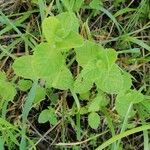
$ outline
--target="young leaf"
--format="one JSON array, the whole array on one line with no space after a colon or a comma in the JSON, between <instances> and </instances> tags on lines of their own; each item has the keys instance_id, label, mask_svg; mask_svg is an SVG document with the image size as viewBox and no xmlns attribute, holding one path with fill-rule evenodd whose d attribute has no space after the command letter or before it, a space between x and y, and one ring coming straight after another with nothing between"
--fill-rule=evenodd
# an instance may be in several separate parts
<instances>
[{"instance_id":1,"label":"young leaf","mask_svg":"<svg viewBox=\"0 0 150 150\"><path fill-rule=\"evenodd\" d=\"M77 33L79 29L79 23L78 19L75 14L76 13L70 12L66 12L62 13L56 16L56 17L60 22L63 26L65 32L65 36L63 37L65 37L72 31Z\"/></svg>"},{"instance_id":2,"label":"young leaf","mask_svg":"<svg viewBox=\"0 0 150 150\"><path fill-rule=\"evenodd\" d=\"M32 81L30 80L26 80L22 79L18 81L18 88L22 91L26 91L30 89L32 85Z\"/></svg>"},{"instance_id":3,"label":"young leaf","mask_svg":"<svg viewBox=\"0 0 150 150\"><path fill-rule=\"evenodd\" d=\"M46 97L46 92L44 88L39 86L36 90L36 93L35 98L33 103L36 104L40 103L43 99L44 101L45 95Z\"/></svg>"},{"instance_id":4,"label":"young leaf","mask_svg":"<svg viewBox=\"0 0 150 150\"><path fill-rule=\"evenodd\" d=\"M62 27L60 21L55 17L51 17L53 16L47 18L46 17L42 23L43 34L44 34L47 41L52 45L54 44L56 37L58 29L61 29Z\"/></svg>"},{"instance_id":5,"label":"young leaf","mask_svg":"<svg viewBox=\"0 0 150 150\"><path fill-rule=\"evenodd\" d=\"M91 112L88 116L88 123L91 128L96 129L97 129L100 124L100 117L97 113L93 112Z\"/></svg>"},{"instance_id":6,"label":"young leaf","mask_svg":"<svg viewBox=\"0 0 150 150\"><path fill-rule=\"evenodd\" d=\"M55 125L57 122L57 117L55 113L55 110L52 108L48 108L50 109L46 109L41 112L39 116L38 121L40 123L45 123L49 121L51 123L49 124Z\"/></svg>"},{"instance_id":7,"label":"young leaf","mask_svg":"<svg viewBox=\"0 0 150 150\"><path fill-rule=\"evenodd\" d=\"M143 94L142 94L139 92L135 90L130 90L130 91L125 93L121 93L117 96L116 100L115 107L120 116L123 117L125 116L129 106L130 106L131 103L134 104L141 102L145 99L144 98Z\"/></svg>"},{"instance_id":8,"label":"young leaf","mask_svg":"<svg viewBox=\"0 0 150 150\"><path fill-rule=\"evenodd\" d=\"M57 48L61 50L66 50L77 47L81 46L83 43L83 38L77 33L78 31L79 25L78 20L75 15L74 13L70 12L64 12L66 13L62 13L54 17L49 17L44 20L42 25L43 33L44 34L46 39L50 45L54 45Z\"/></svg>"},{"instance_id":9,"label":"young leaf","mask_svg":"<svg viewBox=\"0 0 150 150\"><path fill-rule=\"evenodd\" d=\"M42 111L39 116L38 121L40 123L45 123L49 121L49 116L50 114L48 109L46 109Z\"/></svg>"}]
</instances>

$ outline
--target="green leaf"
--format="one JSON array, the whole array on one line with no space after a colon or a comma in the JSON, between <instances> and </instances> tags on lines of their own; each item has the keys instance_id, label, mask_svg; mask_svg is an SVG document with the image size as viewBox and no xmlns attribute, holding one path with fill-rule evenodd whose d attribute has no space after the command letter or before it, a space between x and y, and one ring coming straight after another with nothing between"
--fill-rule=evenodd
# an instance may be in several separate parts
<instances>
[{"instance_id":1,"label":"green leaf","mask_svg":"<svg viewBox=\"0 0 150 150\"><path fill-rule=\"evenodd\" d=\"M35 66L36 66L35 68L37 73L39 77L44 77L42 78L46 77L56 74L65 63L65 57L55 48L50 46L49 43L43 43L39 44L35 49L36 49L34 52L34 56Z\"/></svg>"},{"instance_id":2,"label":"green leaf","mask_svg":"<svg viewBox=\"0 0 150 150\"><path fill-rule=\"evenodd\" d=\"M123 77L123 84L121 92L122 91L126 91L130 89L132 85L132 78L131 74L128 73L124 71L122 75Z\"/></svg>"},{"instance_id":3,"label":"green leaf","mask_svg":"<svg viewBox=\"0 0 150 150\"><path fill-rule=\"evenodd\" d=\"M104 94L100 93L101 94L97 94L97 95L94 99L93 98L89 104L88 111L90 112L99 111L101 107L105 107L108 103L108 101L105 96Z\"/></svg>"},{"instance_id":4,"label":"green leaf","mask_svg":"<svg viewBox=\"0 0 150 150\"><path fill-rule=\"evenodd\" d=\"M66 9L70 11L74 11L78 12L84 2L84 0L61 0L63 4L66 8Z\"/></svg>"},{"instance_id":5,"label":"green leaf","mask_svg":"<svg viewBox=\"0 0 150 150\"><path fill-rule=\"evenodd\" d=\"M83 39L78 33L79 25L78 20L75 15L74 13L70 12L64 12L66 13L62 13L54 17L49 17L44 20L42 26L43 30L43 34L44 34L46 39L50 45L56 46L57 49L66 50L77 47L81 46L83 43Z\"/></svg>"},{"instance_id":6,"label":"green leaf","mask_svg":"<svg viewBox=\"0 0 150 150\"><path fill-rule=\"evenodd\" d=\"M88 123L91 128L96 129L97 129L100 124L100 117L97 113L93 112L89 114L88 117Z\"/></svg>"},{"instance_id":7,"label":"green leaf","mask_svg":"<svg viewBox=\"0 0 150 150\"><path fill-rule=\"evenodd\" d=\"M120 92L122 90L123 86L123 77L120 70L119 69L117 65L115 65L111 67L112 68L106 71L103 71L101 76L97 81L96 79L96 84L98 88L105 92L112 94L116 94Z\"/></svg>"},{"instance_id":8,"label":"green leaf","mask_svg":"<svg viewBox=\"0 0 150 150\"><path fill-rule=\"evenodd\" d=\"M15 95L16 95L16 90L15 87L9 82L5 80L7 79L6 76L4 72L0 72L0 98L2 98L4 100L13 100Z\"/></svg>"},{"instance_id":9,"label":"green leaf","mask_svg":"<svg viewBox=\"0 0 150 150\"><path fill-rule=\"evenodd\" d=\"M92 0L91 4L90 2L90 7L93 9L99 10L100 8L101 5L102 7L103 3L101 0Z\"/></svg>"},{"instance_id":10,"label":"green leaf","mask_svg":"<svg viewBox=\"0 0 150 150\"><path fill-rule=\"evenodd\" d=\"M149 99L145 100L138 104L141 105L142 104L144 109L150 114L150 100Z\"/></svg>"},{"instance_id":11,"label":"green leaf","mask_svg":"<svg viewBox=\"0 0 150 150\"><path fill-rule=\"evenodd\" d=\"M36 65L34 64L34 60L33 58L35 57L31 56L23 56L21 57L16 59L12 66L14 70L16 75L20 76L25 78L34 79L38 78L35 70L36 68L35 69Z\"/></svg>"},{"instance_id":12,"label":"green leaf","mask_svg":"<svg viewBox=\"0 0 150 150\"><path fill-rule=\"evenodd\" d=\"M80 73L74 83L74 92L77 93L85 93L89 91L92 87L93 86L93 82L89 80L83 79L82 75Z\"/></svg>"},{"instance_id":13,"label":"green leaf","mask_svg":"<svg viewBox=\"0 0 150 150\"><path fill-rule=\"evenodd\" d=\"M120 116L123 117L125 116L129 106L130 106L131 102L132 104L136 104L143 101L144 99L143 93L142 95L140 92L139 92L135 90L131 90L125 93L121 93L117 96L116 100L115 107Z\"/></svg>"},{"instance_id":14,"label":"green leaf","mask_svg":"<svg viewBox=\"0 0 150 150\"><path fill-rule=\"evenodd\" d=\"M30 80L26 80L22 79L18 81L18 87L21 91L25 91L29 90L32 86L32 81Z\"/></svg>"},{"instance_id":15,"label":"green leaf","mask_svg":"<svg viewBox=\"0 0 150 150\"><path fill-rule=\"evenodd\" d=\"M84 115L88 113L87 107L81 107L80 110L80 115Z\"/></svg>"},{"instance_id":16,"label":"green leaf","mask_svg":"<svg viewBox=\"0 0 150 150\"><path fill-rule=\"evenodd\" d=\"M16 91L12 84L8 82L0 82L0 93L1 97L5 100L13 100L14 96L16 95Z\"/></svg>"},{"instance_id":17,"label":"green leaf","mask_svg":"<svg viewBox=\"0 0 150 150\"><path fill-rule=\"evenodd\" d=\"M73 84L73 78L71 73L67 67L63 66L59 71L59 72L55 74L52 78L46 78L46 80L48 87L53 87L57 89L64 90L66 90L72 88Z\"/></svg>"},{"instance_id":18,"label":"green leaf","mask_svg":"<svg viewBox=\"0 0 150 150\"><path fill-rule=\"evenodd\" d=\"M34 55L23 56L19 58L16 59L13 65L13 68L15 72L18 76L21 76L25 78L32 79L38 79L43 78L54 75L55 73L59 71L60 67L65 63L63 55L54 48L52 47L47 43L42 43L35 47Z\"/></svg>"},{"instance_id":19,"label":"green leaf","mask_svg":"<svg viewBox=\"0 0 150 150\"><path fill-rule=\"evenodd\" d=\"M76 0L61 0L63 4L66 8L67 10L72 11L74 2Z\"/></svg>"},{"instance_id":20,"label":"green leaf","mask_svg":"<svg viewBox=\"0 0 150 150\"><path fill-rule=\"evenodd\" d=\"M83 42L83 38L77 33L72 31L68 34L69 35L62 40L63 41L57 42L56 43L56 47L61 50L67 50L72 48L76 48L82 46L84 41Z\"/></svg>"},{"instance_id":21,"label":"green leaf","mask_svg":"<svg viewBox=\"0 0 150 150\"><path fill-rule=\"evenodd\" d=\"M69 35L70 32L73 31L77 33L79 29L79 23L78 19L75 14L76 13L70 12L66 12L62 13L56 16L56 17L60 22L63 26L65 37L68 35Z\"/></svg>"},{"instance_id":22,"label":"green leaf","mask_svg":"<svg viewBox=\"0 0 150 150\"><path fill-rule=\"evenodd\" d=\"M84 0L76 0L74 4L73 10L77 12L78 12L84 3Z\"/></svg>"},{"instance_id":23,"label":"green leaf","mask_svg":"<svg viewBox=\"0 0 150 150\"><path fill-rule=\"evenodd\" d=\"M45 123L49 121L51 123L49 124L55 125L57 122L57 117L55 113L55 110L52 108L48 108L50 109L46 109L41 112L39 116L38 121L40 123Z\"/></svg>"},{"instance_id":24,"label":"green leaf","mask_svg":"<svg viewBox=\"0 0 150 150\"><path fill-rule=\"evenodd\" d=\"M93 42L89 41L85 41L84 45L82 47L78 48L75 49L76 55L76 59L80 66L84 67L88 62L92 60L97 58L99 53L101 53L99 52L105 49L100 45L96 44Z\"/></svg>"},{"instance_id":25,"label":"green leaf","mask_svg":"<svg viewBox=\"0 0 150 150\"><path fill-rule=\"evenodd\" d=\"M45 99L46 93L45 89L44 88L39 86L38 88L37 86L35 98L33 103L36 104L40 103L41 101Z\"/></svg>"},{"instance_id":26,"label":"green leaf","mask_svg":"<svg viewBox=\"0 0 150 150\"><path fill-rule=\"evenodd\" d=\"M56 39L56 35L58 34L57 31L58 33L58 29L62 29L61 23L60 22L56 17L52 16L49 17L44 19L44 21L42 23L43 34L44 34L47 41L52 45L53 45Z\"/></svg>"},{"instance_id":27,"label":"green leaf","mask_svg":"<svg viewBox=\"0 0 150 150\"><path fill-rule=\"evenodd\" d=\"M105 49L102 53L101 52L100 59L107 64L108 69L111 68L111 67L115 62L117 59L117 53L114 49L108 48L110 49Z\"/></svg>"},{"instance_id":28,"label":"green leaf","mask_svg":"<svg viewBox=\"0 0 150 150\"><path fill-rule=\"evenodd\" d=\"M46 109L42 111L39 116L38 121L40 123L45 123L49 121L49 118L50 114L48 109Z\"/></svg>"}]
</instances>

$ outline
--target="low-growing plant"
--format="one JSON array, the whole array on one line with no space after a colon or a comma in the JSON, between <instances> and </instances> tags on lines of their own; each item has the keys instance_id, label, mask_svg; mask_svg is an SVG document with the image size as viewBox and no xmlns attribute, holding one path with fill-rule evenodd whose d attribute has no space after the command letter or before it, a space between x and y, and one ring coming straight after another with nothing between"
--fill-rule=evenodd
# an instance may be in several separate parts
<instances>
[{"instance_id":1,"label":"low-growing plant","mask_svg":"<svg viewBox=\"0 0 150 150\"><path fill-rule=\"evenodd\" d=\"M81 129L80 116L87 114L88 116L88 124L93 129L97 129L101 123L101 113L107 113L107 106L110 105L110 99L111 95L115 101L115 106L113 106L123 124L121 132L123 132L127 127L127 120L135 115L138 111L138 103L142 106L143 110L149 110L149 103L141 92L133 88L132 83L132 76L117 64L117 60L118 56L117 51L111 48L105 48L99 43L85 39L79 33L79 28L80 26L79 21L74 12L70 10L66 12L61 13L58 15L49 17L44 19L42 23L42 29L45 40L35 47L32 55L27 55L16 58L12 66L15 74L21 78L15 86L11 83L7 81L6 76L2 71L0 74L0 95L1 99L0 108L2 111L2 115L5 119L6 111L3 107L7 101L13 100L16 93L16 88L22 91L26 92L34 87L31 85L38 81L38 83L34 88L35 95L31 94L28 100L33 100L28 104L28 109L35 107L43 100L47 94L47 91L53 89L66 91L71 93L76 105L73 105L71 111L73 112L66 114L72 116L76 115L77 120L76 122L77 126L76 130L77 134L77 139L80 140L82 132ZM52 125L57 125L59 116L53 105L50 105L49 107L41 112L38 119L39 123L43 123L48 122ZM94 7L97 1L93 1L90 7ZM63 4L68 8L68 0ZM77 64L76 68L72 68L72 64ZM71 8L78 9L76 5ZM83 100L87 101L82 105ZM29 110L25 114L28 116ZM83 4L81 0L79 5Z\"/></svg>"}]
</instances>

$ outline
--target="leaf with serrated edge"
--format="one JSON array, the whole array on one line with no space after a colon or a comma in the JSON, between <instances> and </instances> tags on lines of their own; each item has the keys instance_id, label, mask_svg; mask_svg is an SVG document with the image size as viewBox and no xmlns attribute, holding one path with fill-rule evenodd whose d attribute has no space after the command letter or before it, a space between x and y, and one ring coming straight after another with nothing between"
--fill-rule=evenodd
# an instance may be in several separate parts
<instances>
[{"instance_id":1,"label":"leaf with serrated edge","mask_svg":"<svg viewBox=\"0 0 150 150\"><path fill-rule=\"evenodd\" d=\"M129 91L125 93L121 93L117 96L116 100L115 107L120 116L124 117L125 116L129 106L131 103L134 104L141 102L145 99L144 98L143 94L142 94L139 92L135 90L129 90Z\"/></svg>"}]
</instances>

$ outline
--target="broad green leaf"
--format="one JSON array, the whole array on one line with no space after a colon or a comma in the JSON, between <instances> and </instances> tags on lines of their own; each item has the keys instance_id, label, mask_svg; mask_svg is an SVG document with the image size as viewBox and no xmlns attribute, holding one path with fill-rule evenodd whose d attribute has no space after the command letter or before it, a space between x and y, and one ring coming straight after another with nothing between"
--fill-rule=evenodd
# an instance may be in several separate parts
<instances>
[{"instance_id":1,"label":"broad green leaf","mask_svg":"<svg viewBox=\"0 0 150 150\"><path fill-rule=\"evenodd\" d=\"M45 95L46 97L46 92L44 88L39 86L36 90L36 93L35 98L33 103L36 104L40 103L43 99L44 101Z\"/></svg>"},{"instance_id":2,"label":"broad green leaf","mask_svg":"<svg viewBox=\"0 0 150 150\"><path fill-rule=\"evenodd\" d=\"M105 65L101 60L95 61L97 60L92 60L94 61L89 61L84 67L80 74L84 80L88 80L92 82L94 82L99 78L101 77L102 73L102 72L106 72L106 68L107 69Z\"/></svg>"},{"instance_id":3,"label":"broad green leaf","mask_svg":"<svg viewBox=\"0 0 150 150\"><path fill-rule=\"evenodd\" d=\"M56 49L52 47L50 47L48 43L42 43L38 46L37 47L37 51L34 52L34 56L35 66L37 67L35 67L37 74L41 77L45 77L53 75L60 70L61 66L63 66L65 63L65 59L63 55Z\"/></svg>"},{"instance_id":4,"label":"broad green leaf","mask_svg":"<svg viewBox=\"0 0 150 150\"><path fill-rule=\"evenodd\" d=\"M100 52L101 51L105 49L100 45L96 44L93 42L89 41L85 41L83 46L79 48L77 48L75 49L76 55L76 59L79 64L79 65L83 67L84 66L90 61L94 59L97 59L98 55Z\"/></svg>"},{"instance_id":5,"label":"broad green leaf","mask_svg":"<svg viewBox=\"0 0 150 150\"><path fill-rule=\"evenodd\" d=\"M73 31L72 31L68 34L69 35L65 37L62 41L58 42L56 42L56 47L61 50L67 50L72 48L76 48L82 46L84 42L83 38L77 33Z\"/></svg>"},{"instance_id":6,"label":"broad green leaf","mask_svg":"<svg viewBox=\"0 0 150 150\"><path fill-rule=\"evenodd\" d=\"M4 81L0 81L0 97L1 95L2 99L7 100L13 100L15 95L16 95L16 91L14 87L11 83Z\"/></svg>"},{"instance_id":7,"label":"broad green leaf","mask_svg":"<svg viewBox=\"0 0 150 150\"><path fill-rule=\"evenodd\" d=\"M18 87L21 91L25 91L29 90L32 86L32 81L30 80L26 80L22 79L18 81Z\"/></svg>"},{"instance_id":8,"label":"broad green leaf","mask_svg":"<svg viewBox=\"0 0 150 150\"><path fill-rule=\"evenodd\" d=\"M57 71L58 72L61 67L64 63L65 62L64 59L63 55L54 48L49 46L49 44L47 43L42 43L36 47L35 48L34 55L23 56L19 58L16 59L13 65L13 68L15 72L18 76L21 76L25 78L34 79L38 79L43 78L54 75Z\"/></svg>"},{"instance_id":9,"label":"broad green leaf","mask_svg":"<svg viewBox=\"0 0 150 150\"><path fill-rule=\"evenodd\" d=\"M122 91L126 91L130 89L132 85L132 76L128 73L124 71L122 75L123 77L123 82Z\"/></svg>"},{"instance_id":10,"label":"broad green leaf","mask_svg":"<svg viewBox=\"0 0 150 150\"><path fill-rule=\"evenodd\" d=\"M32 56L23 56L21 57L16 59L12 66L14 70L16 75L26 78L31 79L35 79L39 78L36 76L38 76L36 72L36 66L34 62L34 57Z\"/></svg>"},{"instance_id":11,"label":"broad green leaf","mask_svg":"<svg viewBox=\"0 0 150 150\"><path fill-rule=\"evenodd\" d=\"M91 112L88 116L88 123L91 128L96 129L97 129L100 124L100 117L97 113L93 112Z\"/></svg>"},{"instance_id":12,"label":"broad green leaf","mask_svg":"<svg viewBox=\"0 0 150 150\"><path fill-rule=\"evenodd\" d=\"M92 87L93 86L93 82L89 80L86 80L81 77L83 76L79 74L77 78L74 83L74 89L75 93L85 93L89 91Z\"/></svg>"},{"instance_id":13,"label":"broad green leaf","mask_svg":"<svg viewBox=\"0 0 150 150\"><path fill-rule=\"evenodd\" d=\"M56 16L56 17L60 22L63 26L64 31L65 35L64 37L68 35L71 31L78 32L79 28L79 23L78 19L75 14L76 13L70 12L66 12L62 13Z\"/></svg>"},{"instance_id":14,"label":"broad green leaf","mask_svg":"<svg viewBox=\"0 0 150 150\"><path fill-rule=\"evenodd\" d=\"M63 66L64 67L60 68L59 72L57 72L54 76L50 78L46 78L46 81L49 87L53 87L57 89L64 90L66 90L72 88L73 84L73 78L71 73L67 67Z\"/></svg>"},{"instance_id":15,"label":"broad green leaf","mask_svg":"<svg viewBox=\"0 0 150 150\"><path fill-rule=\"evenodd\" d=\"M78 33L79 25L78 20L75 15L74 13L70 12L64 12L66 13L62 13L54 17L49 17L44 20L42 26L43 30L43 34L44 34L46 39L50 45L55 46L56 46L57 49L66 50L73 48L75 48L81 46L83 43L83 39Z\"/></svg>"},{"instance_id":16,"label":"broad green leaf","mask_svg":"<svg viewBox=\"0 0 150 150\"><path fill-rule=\"evenodd\" d=\"M85 93L80 93L80 99L83 100L89 100L90 96L90 91L89 91Z\"/></svg>"},{"instance_id":17,"label":"broad green leaf","mask_svg":"<svg viewBox=\"0 0 150 150\"><path fill-rule=\"evenodd\" d=\"M49 43L53 45L55 43L55 39L57 34L58 29L62 29L61 23L60 22L56 17L52 16L49 17L44 19L44 21L42 23L43 34L44 34L46 39Z\"/></svg>"},{"instance_id":18,"label":"broad green leaf","mask_svg":"<svg viewBox=\"0 0 150 150\"><path fill-rule=\"evenodd\" d=\"M102 61L105 62L108 68L108 69L114 64L117 59L117 53L114 49L108 48L110 49L104 49L106 50L102 51L101 55L99 56Z\"/></svg>"},{"instance_id":19,"label":"broad green leaf","mask_svg":"<svg viewBox=\"0 0 150 150\"><path fill-rule=\"evenodd\" d=\"M142 94L139 92L135 90L131 90L125 93L121 93L117 96L116 100L115 107L120 116L124 117L125 116L129 106L131 103L134 104L141 102L145 99L144 98L143 94Z\"/></svg>"},{"instance_id":20,"label":"broad green leaf","mask_svg":"<svg viewBox=\"0 0 150 150\"><path fill-rule=\"evenodd\" d=\"M117 59L117 52L113 49L104 49L102 46L95 43L94 42L86 41L82 47L75 49L76 53L76 57L77 61L78 62L80 66L84 67L89 61L96 60L98 62L100 62L101 61L105 66L109 68L110 67L114 64Z\"/></svg>"},{"instance_id":21,"label":"broad green leaf","mask_svg":"<svg viewBox=\"0 0 150 150\"><path fill-rule=\"evenodd\" d=\"M116 94L120 92L122 90L123 86L123 77L121 73L121 72L117 66L118 65L115 65L111 67L112 68L106 71L107 72L102 72L102 74L100 78L95 82L98 88L105 92L112 94Z\"/></svg>"},{"instance_id":22,"label":"broad green leaf","mask_svg":"<svg viewBox=\"0 0 150 150\"><path fill-rule=\"evenodd\" d=\"M99 111L101 107L105 107L108 103L108 101L104 95L104 94L101 93L99 94L93 99L91 101L89 104L88 111L90 112Z\"/></svg>"}]
</instances>

